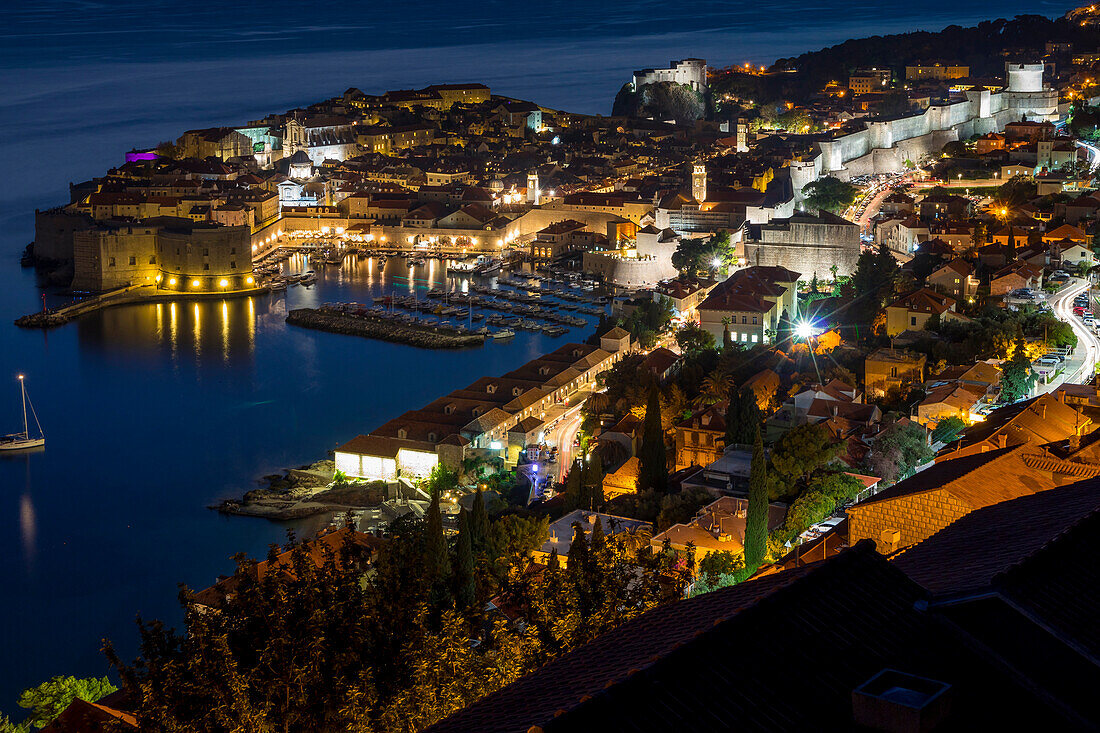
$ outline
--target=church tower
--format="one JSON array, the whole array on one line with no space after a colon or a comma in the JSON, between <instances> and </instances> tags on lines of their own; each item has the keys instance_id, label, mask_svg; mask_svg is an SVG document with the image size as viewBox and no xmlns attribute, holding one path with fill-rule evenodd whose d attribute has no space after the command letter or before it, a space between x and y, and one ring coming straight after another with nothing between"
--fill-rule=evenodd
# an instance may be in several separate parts
<instances>
[{"instance_id":1,"label":"church tower","mask_svg":"<svg viewBox=\"0 0 1100 733\"><path fill-rule=\"evenodd\" d=\"M528 202L534 205L538 205L540 201L539 180L538 172L532 172L528 174L527 193L527 198Z\"/></svg>"},{"instance_id":2,"label":"church tower","mask_svg":"<svg viewBox=\"0 0 1100 733\"><path fill-rule=\"evenodd\" d=\"M292 156L295 152L307 148L305 129L295 116L286 120L283 144L284 156Z\"/></svg>"},{"instance_id":3,"label":"church tower","mask_svg":"<svg viewBox=\"0 0 1100 733\"><path fill-rule=\"evenodd\" d=\"M692 181L692 196L701 204L706 200L707 192L707 175L705 165L700 161L693 164Z\"/></svg>"},{"instance_id":4,"label":"church tower","mask_svg":"<svg viewBox=\"0 0 1100 733\"><path fill-rule=\"evenodd\" d=\"M743 118L736 119L736 152L740 153L749 151L748 145L749 126L747 121Z\"/></svg>"}]
</instances>

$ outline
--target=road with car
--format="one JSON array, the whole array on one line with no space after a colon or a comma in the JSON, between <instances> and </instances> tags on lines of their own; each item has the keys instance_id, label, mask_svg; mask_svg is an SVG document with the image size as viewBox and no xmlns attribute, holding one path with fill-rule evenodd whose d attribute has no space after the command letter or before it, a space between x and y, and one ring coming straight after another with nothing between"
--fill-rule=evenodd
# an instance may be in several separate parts
<instances>
[{"instance_id":1,"label":"road with car","mask_svg":"<svg viewBox=\"0 0 1100 733\"><path fill-rule=\"evenodd\" d=\"M1063 288L1049 297L1048 302L1056 316L1069 324L1078 338L1078 343L1071 357L1065 360L1065 369L1057 380L1053 381L1044 391L1049 391L1062 383L1086 383L1096 374L1096 365L1100 357L1100 342L1095 329L1095 321L1092 315L1095 299L1092 295L1089 280L1080 278L1071 278ZM1061 364L1052 365L1048 363L1042 366L1058 368Z\"/></svg>"}]
</instances>

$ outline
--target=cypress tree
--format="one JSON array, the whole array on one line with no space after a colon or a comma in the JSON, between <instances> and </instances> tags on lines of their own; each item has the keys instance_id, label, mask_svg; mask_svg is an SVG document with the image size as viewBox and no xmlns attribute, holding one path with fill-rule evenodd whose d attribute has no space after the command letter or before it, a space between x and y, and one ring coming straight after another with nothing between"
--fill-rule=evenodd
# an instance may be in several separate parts
<instances>
[{"instance_id":1,"label":"cypress tree","mask_svg":"<svg viewBox=\"0 0 1100 733\"><path fill-rule=\"evenodd\" d=\"M590 469L586 471L586 479L588 479L590 486L588 493L588 497L590 506L588 508L595 511L601 508L604 502L602 484L605 474L599 447L597 446L589 455Z\"/></svg>"},{"instance_id":2,"label":"cypress tree","mask_svg":"<svg viewBox=\"0 0 1100 733\"><path fill-rule=\"evenodd\" d=\"M474 553L479 555L485 552L488 538L489 522L482 491L479 486L476 491L469 522L471 546Z\"/></svg>"},{"instance_id":3,"label":"cypress tree","mask_svg":"<svg viewBox=\"0 0 1100 733\"><path fill-rule=\"evenodd\" d=\"M424 556L425 576L431 591L431 604L437 608L441 607L446 594L447 578L450 564L447 544L443 528L440 506L439 492L433 491L426 519Z\"/></svg>"},{"instance_id":4,"label":"cypress tree","mask_svg":"<svg viewBox=\"0 0 1100 733\"><path fill-rule=\"evenodd\" d=\"M559 557L556 548L553 548L547 562L547 571L557 571L560 567Z\"/></svg>"},{"instance_id":5,"label":"cypress tree","mask_svg":"<svg viewBox=\"0 0 1100 733\"><path fill-rule=\"evenodd\" d=\"M757 426L750 469L748 507L747 505L744 551L746 573L750 574L758 568L763 560L766 548L768 512L767 469L761 433Z\"/></svg>"},{"instance_id":6,"label":"cypress tree","mask_svg":"<svg viewBox=\"0 0 1100 733\"><path fill-rule=\"evenodd\" d=\"M666 451L658 391L655 383L650 389L643 428L643 435L639 453L639 489L653 489L662 493L666 490L668 473Z\"/></svg>"},{"instance_id":7,"label":"cypress tree","mask_svg":"<svg viewBox=\"0 0 1100 733\"><path fill-rule=\"evenodd\" d=\"M460 511L458 533L452 570L454 582L456 606L460 611L469 609L475 604L476 590L474 571L474 562L470 521L466 511Z\"/></svg>"},{"instance_id":8,"label":"cypress tree","mask_svg":"<svg viewBox=\"0 0 1100 733\"><path fill-rule=\"evenodd\" d=\"M746 445L754 441L760 431L761 415L756 402L755 394L751 390L742 389L740 395L738 421L739 434L741 438L740 442Z\"/></svg>"},{"instance_id":9,"label":"cypress tree","mask_svg":"<svg viewBox=\"0 0 1100 733\"><path fill-rule=\"evenodd\" d=\"M588 549L586 537L583 527L578 523L574 523L573 528L574 532L572 541L567 556L567 571L575 578L579 579L583 577L584 569L588 560Z\"/></svg>"},{"instance_id":10,"label":"cypress tree","mask_svg":"<svg viewBox=\"0 0 1100 733\"><path fill-rule=\"evenodd\" d=\"M759 428L761 417L755 401L755 396L750 390L733 387L730 391L729 405L726 412L727 431L726 440L726 445L737 444L747 445L752 443Z\"/></svg>"}]
</instances>

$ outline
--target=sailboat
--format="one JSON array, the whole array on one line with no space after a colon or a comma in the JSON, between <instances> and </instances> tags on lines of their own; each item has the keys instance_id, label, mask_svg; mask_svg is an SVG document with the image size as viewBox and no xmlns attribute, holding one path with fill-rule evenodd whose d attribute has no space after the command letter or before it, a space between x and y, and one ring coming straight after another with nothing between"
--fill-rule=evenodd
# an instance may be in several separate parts
<instances>
[{"instance_id":1,"label":"sailboat","mask_svg":"<svg viewBox=\"0 0 1100 733\"><path fill-rule=\"evenodd\" d=\"M28 426L27 415L27 407L30 402L26 392L24 381L24 375L17 375L20 384L23 404L23 414L24 430L20 433L16 433L0 437L0 451L21 450L44 446L45 442L44 435L32 404L30 405L31 413L35 420L38 430L38 437L31 437Z\"/></svg>"}]
</instances>

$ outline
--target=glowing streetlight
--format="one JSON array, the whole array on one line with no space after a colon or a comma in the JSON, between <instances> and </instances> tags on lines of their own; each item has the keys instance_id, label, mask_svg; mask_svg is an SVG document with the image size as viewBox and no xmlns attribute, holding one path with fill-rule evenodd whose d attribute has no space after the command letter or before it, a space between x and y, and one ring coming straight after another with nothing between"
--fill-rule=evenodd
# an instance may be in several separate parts
<instances>
[{"instance_id":1,"label":"glowing streetlight","mask_svg":"<svg viewBox=\"0 0 1100 733\"><path fill-rule=\"evenodd\" d=\"M795 324L794 331L797 338L804 339L808 339L813 336L813 327L811 323L806 321L800 321Z\"/></svg>"}]
</instances>

